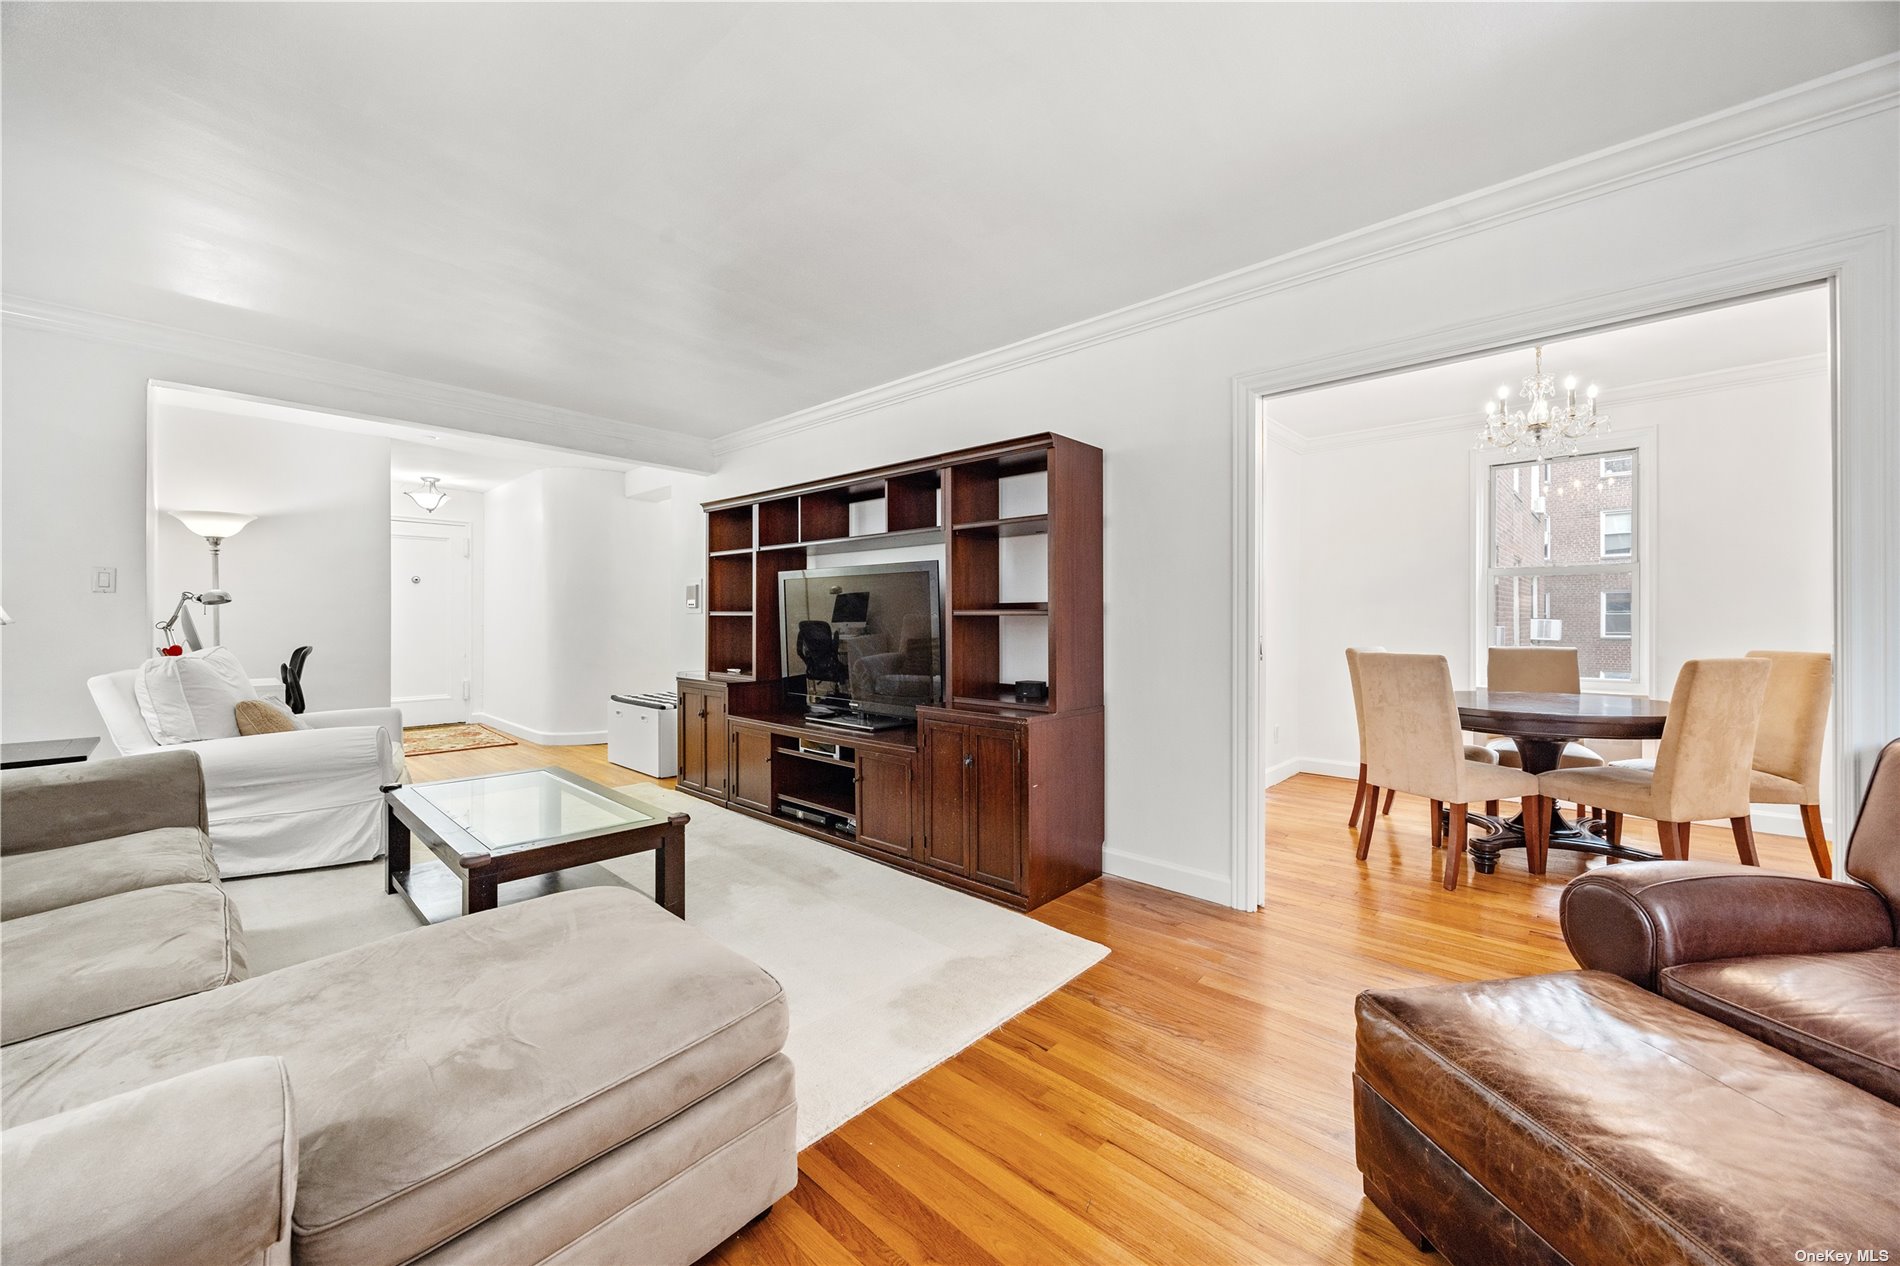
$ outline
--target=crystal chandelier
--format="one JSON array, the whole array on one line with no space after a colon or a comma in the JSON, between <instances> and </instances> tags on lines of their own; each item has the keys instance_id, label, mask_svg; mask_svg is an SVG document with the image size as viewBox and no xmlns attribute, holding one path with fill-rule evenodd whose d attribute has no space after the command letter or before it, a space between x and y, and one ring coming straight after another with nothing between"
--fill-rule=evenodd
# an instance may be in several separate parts
<instances>
[{"instance_id":1,"label":"crystal chandelier","mask_svg":"<svg viewBox=\"0 0 1900 1266\"><path fill-rule=\"evenodd\" d=\"M1586 390L1584 407L1578 408L1576 377L1565 378L1563 402L1557 401L1555 378L1542 370L1542 346L1537 346L1534 375L1522 380L1520 394L1527 407L1510 409L1510 387L1500 386L1497 398L1486 402L1486 421L1477 446L1517 452L1527 451L1540 458L1575 455L1578 440L1608 432L1609 416L1596 410L1597 387L1593 384Z\"/></svg>"}]
</instances>

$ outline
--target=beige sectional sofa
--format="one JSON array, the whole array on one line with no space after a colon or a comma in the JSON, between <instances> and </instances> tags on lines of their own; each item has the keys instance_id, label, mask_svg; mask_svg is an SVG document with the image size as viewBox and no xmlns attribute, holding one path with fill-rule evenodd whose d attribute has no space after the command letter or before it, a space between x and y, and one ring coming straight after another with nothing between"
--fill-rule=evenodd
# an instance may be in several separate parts
<instances>
[{"instance_id":1,"label":"beige sectional sofa","mask_svg":"<svg viewBox=\"0 0 1900 1266\"><path fill-rule=\"evenodd\" d=\"M767 1208L795 1182L794 1103L784 996L772 977L630 891L597 889L534 899L245 980L242 931L204 851L202 790L189 752L9 774L0 786L0 884L5 942L0 961L0 1254L6 1261L293 1262L305 1264L691 1262Z\"/></svg>"}]
</instances>

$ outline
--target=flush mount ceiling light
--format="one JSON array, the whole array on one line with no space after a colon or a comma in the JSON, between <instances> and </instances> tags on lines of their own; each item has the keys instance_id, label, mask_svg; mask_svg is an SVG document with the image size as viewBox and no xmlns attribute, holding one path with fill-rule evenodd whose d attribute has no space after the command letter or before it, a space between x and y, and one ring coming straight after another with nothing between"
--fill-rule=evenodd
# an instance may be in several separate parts
<instances>
[{"instance_id":1,"label":"flush mount ceiling light","mask_svg":"<svg viewBox=\"0 0 1900 1266\"><path fill-rule=\"evenodd\" d=\"M423 489L407 491L405 495L409 497L426 512L433 513L441 507L449 498L449 494L438 488L439 477L422 477Z\"/></svg>"},{"instance_id":2,"label":"flush mount ceiling light","mask_svg":"<svg viewBox=\"0 0 1900 1266\"><path fill-rule=\"evenodd\" d=\"M1575 454L1578 450L1576 441L1608 432L1609 417L1595 408L1599 389L1593 384L1587 389L1585 403L1578 407L1576 377L1564 379L1562 401L1557 398L1556 379L1542 370L1542 346L1535 348L1534 376L1524 379L1519 393L1527 407L1511 409L1509 386L1500 387L1497 399L1486 402L1486 420L1477 446L1481 448L1500 448L1514 453L1527 450L1542 458Z\"/></svg>"}]
</instances>

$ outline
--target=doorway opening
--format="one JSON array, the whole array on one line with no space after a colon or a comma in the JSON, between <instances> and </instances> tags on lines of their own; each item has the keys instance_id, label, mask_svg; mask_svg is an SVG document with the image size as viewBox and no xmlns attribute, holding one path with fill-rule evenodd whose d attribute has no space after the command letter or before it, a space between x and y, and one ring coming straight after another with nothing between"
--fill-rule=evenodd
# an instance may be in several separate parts
<instances>
[{"instance_id":1,"label":"doorway opening","mask_svg":"<svg viewBox=\"0 0 1900 1266\"><path fill-rule=\"evenodd\" d=\"M1829 651L1837 667L1824 756L1822 823L1832 840L1852 819L1853 760L1842 758L1839 720L1849 677L1840 649L1834 288L1826 280L1539 341L1562 405L1565 375L1578 374L1578 404L1593 379L1609 424L1546 452L1494 447L1479 440L1502 386L1517 408L1521 381L1534 375L1534 346L1524 344L1252 399L1258 443L1252 616L1258 630L1253 749L1247 770L1262 817L1250 844L1254 900L1265 896L1268 795L1275 785L1337 797L1342 846L1361 752L1344 649L1365 646L1443 655L1458 689L1484 686L1490 647L1575 647L1585 692L1666 698L1683 661L1763 650ZM1804 837L1796 806L1759 805L1753 815L1757 833ZM1604 751L1606 760L1653 756L1654 741ZM1580 855L1549 872L1565 875L1586 863Z\"/></svg>"}]
</instances>

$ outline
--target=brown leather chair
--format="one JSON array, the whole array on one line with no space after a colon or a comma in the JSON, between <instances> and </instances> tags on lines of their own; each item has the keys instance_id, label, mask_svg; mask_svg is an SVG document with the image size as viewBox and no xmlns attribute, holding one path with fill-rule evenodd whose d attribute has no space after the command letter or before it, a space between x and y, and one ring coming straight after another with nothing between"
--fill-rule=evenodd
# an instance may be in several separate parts
<instances>
[{"instance_id":1,"label":"brown leather chair","mask_svg":"<svg viewBox=\"0 0 1900 1266\"><path fill-rule=\"evenodd\" d=\"M1749 811L1750 764L1770 667L1763 659L1738 658L1689 660L1678 675L1657 757L1652 761L1619 762L1597 769L1561 769L1539 775L1540 792L1546 797L1589 805L1606 811L1611 841L1619 843L1625 814L1655 819L1664 858L1687 859L1691 822L1728 818L1741 861L1758 865Z\"/></svg>"},{"instance_id":2,"label":"brown leather chair","mask_svg":"<svg viewBox=\"0 0 1900 1266\"><path fill-rule=\"evenodd\" d=\"M1537 777L1471 756L1461 734L1448 663L1442 655L1358 653L1355 668L1364 702L1367 793L1356 853L1362 862L1368 856L1371 830L1377 819L1371 809L1381 788L1422 796L1430 800L1432 844L1439 848L1448 825L1451 849L1445 860L1442 885L1449 891L1457 886L1468 835L1468 814L1471 803L1522 799L1525 823L1532 829L1526 843L1533 857L1542 844L1535 825L1549 823L1549 811L1539 798Z\"/></svg>"},{"instance_id":3,"label":"brown leather chair","mask_svg":"<svg viewBox=\"0 0 1900 1266\"><path fill-rule=\"evenodd\" d=\"M1361 995L1354 1090L1357 1155L1368 1198L1417 1246L1437 1248L1451 1266L1773 1265L1846 1249L1851 1260L1900 1259L1900 943L1900 740L1882 752L1843 861L1849 882L1767 872L1743 865L1660 861L1591 870L1564 890L1562 930L1583 971Z\"/></svg>"},{"instance_id":4,"label":"brown leather chair","mask_svg":"<svg viewBox=\"0 0 1900 1266\"><path fill-rule=\"evenodd\" d=\"M1825 652L1755 651L1748 652L1749 657L1768 659L1771 669L1752 761L1750 803L1798 805L1806 839L1818 873L1825 878L1833 872L1821 816L1820 787L1823 775L1822 761L1832 690L1831 655Z\"/></svg>"}]
</instances>

